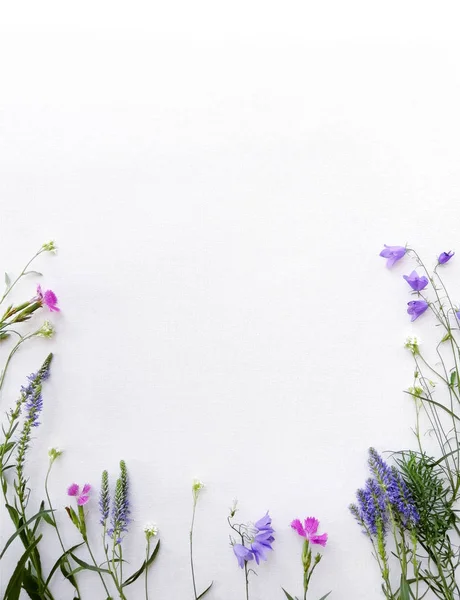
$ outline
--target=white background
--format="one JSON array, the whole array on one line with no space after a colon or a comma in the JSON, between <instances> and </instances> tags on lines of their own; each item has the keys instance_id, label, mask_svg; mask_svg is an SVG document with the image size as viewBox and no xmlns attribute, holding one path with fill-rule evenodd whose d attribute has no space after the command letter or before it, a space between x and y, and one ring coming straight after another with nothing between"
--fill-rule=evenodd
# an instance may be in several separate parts
<instances>
[{"instance_id":1,"label":"white background","mask_svg":"<svg viewBox=\"0 0 460 600\"><path fill-rule=\"evenodd\" d=\"M97 488L104 467L115 477L119 458L125 458L132 478L133 524L125 545L135 567L143 559L143 523L153 519L160 527L163 550L151 573L152 599L192 599L187 546L193 476L207 482L196 515L196 563L199 588L215 579L211 600L243 599L243 576L228 545L227 511L235 495L239 498L241 520L255 520L270 508L276 531L275 550L252 583L253 600L282 599L281 584L293 593L301 594L300 538L288 527L292 518L316 515L331 538L310 593L313 600L332 589L334 599L372 600L380 597L379 576L368 543L346 509L366 476L366 449L371 445L382 451L412 446L413 408L401 390L411 384L411 361L402 344L411 331L427 337L428 314L411 326L405 311L408 294L401 275L408 272L407 263L388 272L378 254L383 244L413 244L430 263L443 250L455 249L459 233L460 95L458 21L453 2L287 1L236 0L231 2L3 2L0 11L0 135L1 267L13 274L46 239L57 239L59 256L41 258L36 267L46 273L42 283L57 292L63 312L53 319L59 332L54 341L33 341L16 360L2 398L2 410L13 402L26 373L35 370L50 348L56 354L30 470L39 501L48 445L60 444L66 451L53 472L51 490L68 545L78 540L63 511L67 484L88 481ZM84 576L85 600L103 599L98 580ZM96 494L88 506L95 545L99 540ZM14 564L12 556L0 566L3 587ZM22 284L20 297L34 294L35 279ZM43 551L49 565L56 547L52 537ZM57 586L59 599L71 598L66 582ZM453 260L448 267L454 283L459 271ZM133 586L129 600L142 598L142 590Z\"/></svg>"}]
</instances>

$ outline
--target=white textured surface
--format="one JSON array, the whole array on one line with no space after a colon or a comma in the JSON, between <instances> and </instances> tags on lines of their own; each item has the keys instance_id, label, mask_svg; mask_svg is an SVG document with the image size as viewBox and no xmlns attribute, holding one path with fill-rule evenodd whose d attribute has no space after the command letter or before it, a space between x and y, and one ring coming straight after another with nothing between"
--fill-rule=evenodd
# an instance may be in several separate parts
<instances>
[{"instance_id":1,"label":"white textured surface","mask_svg":"<svg viewBox=\"0 0 460 600\"><path fill-rule=\"evenodd\" d=\"M32 483L39 485L48 445L61 444L66 452L55 468L51 486L56 507L66 504L65 487L73 481L97 484L103 467L115 475L118 458L125 458L132 477L134 521L127 544L136 565L142 558L142 526L147 519L158 522L164 549L150 576L154 599L191 600L187 539L191 505L190 482L195 475L207 483L197 514L196 557L199 586L216 581L210 600L243 598L243 580L228 545L227 509L235 495L240 499L242 519L257 519L269 507L277 533L276 549L253 583L253 600L282 598L279 585L300 594L300 541L287 525L294 516L317 515L331 538L312 588L312 600L332 588L335 599L378 600L380 582L368 546L346 509L366 475L365 452L371 444L382 450L411 445L412 407L400 391L411 383L411 362L401 346L406 334L427 328L427 320L412 327L405 312L407 293L400 265L390 274L377 256L382 244L413 243L428 259L456 245L459 229L460 102L459 49L455 2L316 2L157 2L45 2L4 3L0 12L0 134L1 268L15 270L41 242L54 237L60 246L59 257L39 260L46 286L57 290L63 313L54 319L59 332L54 342L33 342L15 361L2 402L3 410L14 400L18 386L51 347L56 354L52 379L46 389L46 408L34 451ZM85 578L87 600L103 598L96 579ZM77 539L61 512L68 544ZM70 598L68 587L62 586L56 598ZM142 597L141 588L133 589L129 600Z\"/></svg>"}]
</instances>

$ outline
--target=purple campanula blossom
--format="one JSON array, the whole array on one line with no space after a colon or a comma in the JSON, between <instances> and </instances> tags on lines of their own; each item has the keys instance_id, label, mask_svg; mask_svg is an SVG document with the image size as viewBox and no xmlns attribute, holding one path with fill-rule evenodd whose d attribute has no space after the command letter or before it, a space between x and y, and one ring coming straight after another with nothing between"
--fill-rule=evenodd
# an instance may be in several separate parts
<instances>
[{"instance_id":1,"label":"purple campanula blossom","mask_svg":"<svg viewBox=\"0 0 460 600\"><path fill-rule=\"evenodd\" d=\"M422 300L418 300L414 301L407 302L408 306L407 312L411 317L411 321L414 321L426 311L429 305L426 301Z\"/></svg>"},{"instance_id":2,"label":"purple campanula blossom","mask_svg":"<svg viewBox=\"0 0 460 600\"><path fill-rule=\"evenodd\" d=\"M440 264L444 264L448 262L453 256L456 253L452 251L447 251L449 252L443 252L439 255L438 259L438 263Z\"/></svg>"},{"instance_id":3,"label":"purple campanula blossom","mask_svg":"<svg viewBox=\"0 0 460 600\"><path fill-rule=\"evenodd\" d=\"M406 248L401 246L390 246L384 245L385 247L380 253L379 255L387 259L386 267L390 268L391 267L406 254Z\"/></svg>"},{"instance_id":4,"label":"purple campanula blossom","mask_svg":"<svg viewBox=\"0 0 460 600\"><path fill-rule=\"evenodd\" d=\"M241 544L235 543L233 546L233 550L236 557L238 561L239 568L244 568L246 562L248 562L254 559L254 555L249 548L246 547Z\"/></svg>"},{"instance_id":5,"label":"purple campanula blossom","mask_svg":"<svg viewBox=\"0 0 460 600\"><path fill-rule=\"evenodd\" d=\"M425 276L421 276L421 277L417 274L415 270L409 275L403 275L403 277L414 291L421 291L426 288L429 282L428 278Z\"/></svg>"},{"instance_id":6,"label":"purple campanula blossom","mask_svg":"<svg viewBox=\"0 0 460 600\"><path fill-rule=\"evenodd\" d=\"M266 552L269 550L273 550L271 543L275 540L270 530L266 530L256 534L256 535L251 545L251 550L258 565L261 560L267 560Z\"/></svg>"},{"instance_id":7,"label":"purple campanula blossom","mask_svg":"<svg viewBox=\"0 0 460 600\"><path fill-rule=\"evenodd\" d=\"M260 519L254 524L255 528L259 531L269 531L273 533L274 531L271 526L272 520L267 510L267 513Z\"/></svg>"}]
</instances>

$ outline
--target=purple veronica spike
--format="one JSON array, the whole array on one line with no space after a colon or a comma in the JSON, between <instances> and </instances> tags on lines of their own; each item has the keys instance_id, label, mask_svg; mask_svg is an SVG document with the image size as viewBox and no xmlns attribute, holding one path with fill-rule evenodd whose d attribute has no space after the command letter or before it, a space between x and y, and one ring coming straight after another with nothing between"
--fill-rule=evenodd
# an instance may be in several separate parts
<instances>
[{"instance_id":1,"label":"purple veronica spike","mask_svg":"<svg viewBox=\"0 0 460 600\"><path fill-rule=\"evenodd\" d=\"M386 266L389 268L391 267L406 254L406 248L401 246L390 246L384 245L385 247L380 253L381 257L387 258Z\"/></svg>"},{"instance_id":2,"label":"purple veronica spike","mask_svg":"<svg viewBox=\"0 0 460 600\"><path fill-rule=\"evenodd\" d=\"M422 300L418 300L414 301L407 302L408 306L407 312L411 317L411 321L413 322L425 312L429 306L427 302Z\"/></svg>"},{"instance_id":3,"label":"purple veronica spike","mask_svg":"<svg viewBox=\"0 0 460 600\"><path fill-rule=\"evenodd\" d=\"M387 519L385 498L381 488L374 479L367 479L365 488L357 490L357 496L359 511L359 517L368 529L371 535L376 535L380 526L384 535L386 531Z\"/></svg>"},{"instance_id":4,"label":"purple veronica spike","mask_svg":"<svg viewBox=\"0 0 460 600\"><path fill-rule=\"evenodd\" d=\"M452 251L447 251L449 252L443 252L439 255L438 259L438 263L440 264L444 264L448 262L453 256L456 253Z\"/></svg>"},{"instance_id":5,"label":"purple veronica spike","mask_svg":"<svg viewBox=\"0 0 460 600\"><path fill-rule=\"evenodd\" d=\"M236 557L238 561L239 568L244 568L245 563L250 561L254 559L254 555L252 551L248 548L240 544L233 544L233 550Z\"/></svg>"},{"instance_id":6,"label":"purple veronica spike","mask_svg":"<svg viewBox=\"0 0 460 600\"><path fill-rule=\"evenodd\" d=\"M427 277L418 275L415 270L408 276L403 274L403 277L414 291L421 291L426 288L429 282Z\"/></svg>"},{"instance_id":7,"label":"purple veronica spike","mask_svg":"<svg viewBox=\"0 0 460 600\"><path fill-rule=\"evenodd\" d=\"M21 392L23 395L25 404L24 405L25 416L26 420L30 421L30 425L33 427L37 427L40 423L38 419L43 407L43 399L41 391L41 381L46 380L49 376L49 368L45 368L41 372L29 374L28 379L29 383L25 386L21 386Z\"/></svg>"}]
</instances>

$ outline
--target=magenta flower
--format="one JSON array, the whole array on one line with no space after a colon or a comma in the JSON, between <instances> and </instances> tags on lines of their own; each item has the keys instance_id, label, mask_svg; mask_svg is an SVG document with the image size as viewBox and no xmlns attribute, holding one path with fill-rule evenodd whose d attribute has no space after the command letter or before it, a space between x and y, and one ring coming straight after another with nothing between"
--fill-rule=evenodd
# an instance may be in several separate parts
<instances>
[{"instance_id":1,"label":"magenta flower","mask_svg":"<svg viewBox=\"0 0 460 600\"><path fill-rule=\"evenodd\" d=\"M57 306L58 300L55 294L52 290L47 290L43 292L41 287L39 284L37 287L37 298L39 302L43 305L47 306L52 313L54 311L59 312L60 308Z\"/></svg>"},{"instance_id":2,"label":"magenta flower","mask_svg":"<svg viewBox=\"0 0 460 600\"><path fill-rule=\"evenodd\" d=\"M78 484L74 483L68 487L67 493L69 496L76 497L78 506L82 506L86 504L89 500L89 493L91 489L91 485L86 483L80 493L80 488Z\"/></svg>"},{"instance_id":3,"label":"magenta flower","mask_svg":"<svg viewBox=\"0 0 460 600\"><path fill-rule=\"evenodd\" d=\"M406 254L406 248L401 246L389 246L385 245L385 248L378 254L382 257L387 258L386 266L389 268L391 267Z\"/></svg>"},{"instance_id":4,"label":"magenta flower","mask_svg":"<svg viewBox=\"0 0 460 600\"><path fill-rule=\"evenodd\" d=\"M421 277L417 274L415 270L408 276L403 274L403 277L414 291L421 291L426 288L429 282L427 276L421 276Z\"/></svg>"},{"instance_id":5,"label":"magenta flower","mask_svg":"<svg viewBox=\"0 0 460 600\"><path fill-rule=\"evenodd\" d=\"M440 264L444 264L448 262L453 256L456 253L452 251L447 251L449 252L443 252L439 255L438 259L438 263Z\"/></svg>"},{"instance_id":6,"label":"magenta flower","mask_svg":"<svg viewBox=\"0 0 460 600\"><path fill-rule=\"evenodd\" d=\"M411 316L411 322L415 321L415 320L425 312L429 306L427 302L422 300L417 300L415 301L411 301L407 303L408 305L407 313Z\"/></svg>"},{"instance_id":7,"label":"magenta flower","mask_svg":"<svg viewBox=\"0 0 460 600\"><path fill-rule=\"evenodd\" d=\"M235 543L233 546L233 550L236 557L238 561L239 568L244 568L245 563L250 561L254 559L254 555L249 549L241 544Z\"/></svg>"},{"instance_id":8,"label":"magenta flower","mask_svg":"<svg viewBox=\"0 0 460 600\"><path fill-rule=\"evenodd\" d=\"M291 527L296 530L298 534L306 539L313 544L318 544L325 547L328 539L328 534L326 533L319 535L317 533L319 525L319 521L313 517L309 517L304 520L304 524L303 525L299 519L292 520Z\"/></svg>"}]
</instances>

